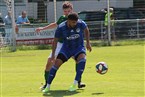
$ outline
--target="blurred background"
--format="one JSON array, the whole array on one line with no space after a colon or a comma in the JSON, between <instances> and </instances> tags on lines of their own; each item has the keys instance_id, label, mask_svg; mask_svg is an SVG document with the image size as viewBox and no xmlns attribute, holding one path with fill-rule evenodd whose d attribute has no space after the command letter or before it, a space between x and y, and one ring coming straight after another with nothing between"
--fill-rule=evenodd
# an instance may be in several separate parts
<instances>
[{"instance_id":1,"label":"blurred background","mask_svg":"<svg viewBox=\"0 0 145 97\"><path fill-rule=\"evenodd\" d=\"M0 0L0 30L2 34L1 35L1 45L9 45L13 43L15 41L11 39L15 39L16 42L15 45L30 45L51 44L52 42L53 37L54 33L54 29L50 30L44 31L41 33L36 33L35 30L36 28L41 26L45 26L53 22L56 22L59 17L63 14L62 11L62 3L67 0L15 0L12 7L11 3L12 5L11 0ZM87 24L90 30L91 40L98 42L98 41L102 43L108 42L108 36L106 36L106 27L104 24L105 20L105 16L108 12L107 10L109 6L109 8L113 8L113 20L109 19L110 21L107 23L112 23L113 21L113 31L110 24L110 32L109 30L110 36L110 41L116 42L120 40L129 39L144 39L145 37L145 1L143 0L68 0L69 1L73 4L74 12L78 12L80 19L84 20ZM27 16L31 24L27 25L18 25L19 27L19 32L14 35L10 34L15 31L11 29L13 28L9 24L9 26L5 24L4 19L8 12L9 11L11 11L14 13L13 17L16 23L17 18L21 15L22 11L26 11L27 12ZM14 5L14 9L13 11L11 10Z\"/></svg>"}]
</instances>

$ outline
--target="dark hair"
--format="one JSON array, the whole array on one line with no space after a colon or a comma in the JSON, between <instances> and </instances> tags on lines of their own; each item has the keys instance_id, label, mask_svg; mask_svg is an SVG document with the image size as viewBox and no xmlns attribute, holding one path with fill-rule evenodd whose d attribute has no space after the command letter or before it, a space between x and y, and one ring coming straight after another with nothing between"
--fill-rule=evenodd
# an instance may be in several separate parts
<instances>
[{"instance_id":1,"label":"dark hair","mask_svg":"<svg viewBox=\"0 0 145 97\"><path fill-rule=\"evenodd\" d=\"M62 9L66 9L69 8L73 9L73 6L69 1L65 1L62 6Z\"/></svg>"},{"instance_id":2,"label":"dark hair","mask_svg":"<svg viewBox=\"0 0 145 97\"><path fill-rule=\"evenodd\" d=\"M72 20L77 21L78 19L78 14L75 12L73 12L68 15L68 20Z\"/></svg>"}]
</instances>

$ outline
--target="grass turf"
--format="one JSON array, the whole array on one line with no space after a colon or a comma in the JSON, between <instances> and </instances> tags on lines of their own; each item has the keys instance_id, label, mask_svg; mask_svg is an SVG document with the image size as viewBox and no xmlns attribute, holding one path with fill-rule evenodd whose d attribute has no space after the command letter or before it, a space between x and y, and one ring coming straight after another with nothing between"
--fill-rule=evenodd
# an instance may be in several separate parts
<instances>
[{"instance_id":1,"label":"grass turf","mask_svg":"<svg viewBox=\"0 0 145 97\"><path fill-rule=\"evenodd\" d=\"M75 74L75 64L74 60L71 59L60 67L54 80L51 86L51 92L47 95L43 95L39 89L39 86L40 88L42 82L44 82L44 77L43 77L45 65L47 60L47 58L50 52L50 50L37 50L23 51L19 51L11 53L6 51L0 52L1 54L1 68L0 66L1 78L0 91L1 97L144 97L144 91L145 93L144 84L145 81L144 76L144 68L145 70L144 63L145 62L144 55L145 55L144 51L145 49L143 45L136 45L132 46L124 46L102 47L93 47L93 51L91 53L87 52L87 62L82 81L87 85L85 89L81 89L76 91L77 92L68 92L69 85L70 86L73 82L73 81ZM95 72L95 64L100 61L103 61L107 63L109 68L108 72L104 75L101 75Z\"/></svg>"}]
</instances>

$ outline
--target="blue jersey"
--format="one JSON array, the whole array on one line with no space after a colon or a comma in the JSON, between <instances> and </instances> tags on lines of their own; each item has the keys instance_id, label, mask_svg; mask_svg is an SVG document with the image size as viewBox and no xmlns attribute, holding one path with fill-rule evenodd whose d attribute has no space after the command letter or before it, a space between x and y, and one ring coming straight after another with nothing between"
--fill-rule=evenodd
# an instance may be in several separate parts
<instances>
[{"instance_id":1,"label":"blue jersey","mask_svg":"<svg viewBox=\"0 0 145 97\"><path fill-rule=\"evenodd\" d=\"M74 50L81 47L84 47L84 30L87 26L85 22L80 20L78 20L76 26L73 28L68 27L67 25L67 21L64 22L59 25L56 30L55 34L55 38L61 38L63 40L63 44L62 48L64 48Z\"/></svg>"}]
</instances>

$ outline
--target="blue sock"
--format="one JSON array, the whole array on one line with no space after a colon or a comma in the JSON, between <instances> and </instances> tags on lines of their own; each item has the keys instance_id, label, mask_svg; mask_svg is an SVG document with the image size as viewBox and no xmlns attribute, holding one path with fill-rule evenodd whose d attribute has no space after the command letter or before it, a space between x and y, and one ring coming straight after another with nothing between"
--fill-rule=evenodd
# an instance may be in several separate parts
<instances>
[{"instance_id":1,"label":"blue sock","mask_svg":"<svg viewBox=\"0 0 145 97\"><path fill-rule=\"evenodd\" d=\"M57 67L53 66L52 67L50 70L47 82L48 84L52 84L51 83L55 76L58 69Z\"/></svg>"},{"instance_id":2,"label":"blue sock","mask_svg":"<svg viewBox=\"0 0 145 97\"><path fill-rule=\"evenodd\" d=\"M76 69L77 73L76 74L75 80L77 81L80 81L81 79L82 74L85 68L86 60L87 59L83 58L78 62L77 66L78 65Z\"/></svg>"}]
</instances>

